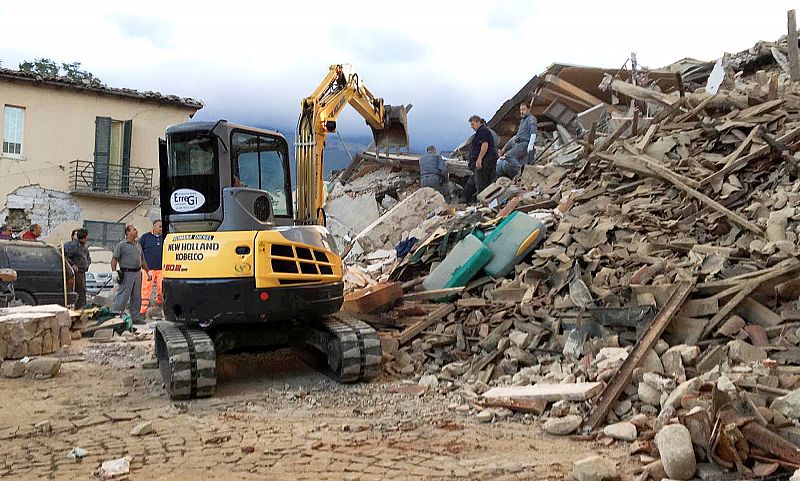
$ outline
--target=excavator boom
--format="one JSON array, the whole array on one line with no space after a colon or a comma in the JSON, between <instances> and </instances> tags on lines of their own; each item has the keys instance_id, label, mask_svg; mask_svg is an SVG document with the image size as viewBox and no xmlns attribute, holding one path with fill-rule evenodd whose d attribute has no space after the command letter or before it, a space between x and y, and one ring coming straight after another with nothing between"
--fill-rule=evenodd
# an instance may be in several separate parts
<instances>
[{"instance_id":1,"label":"excavator boom","mask_svg":"<svg viewBox=\"0 0 800 481\"><path fill-rule=\"evenodd\" d=\"M295 144L297 169L297 207L296 222L300 224L313 224L324 225L325 221L323 208L325 195L324 176L324 150L326 135L336 131L336 121L344 106L349 104L363 117L372 130L376 150L392 148L401 148L408 149L407 112L410 107L384 105L383 99L375 96L361 81L358 75L346 65L332 65L327 75L311 95L302 101Z\"/></svg>"}]
</instances>

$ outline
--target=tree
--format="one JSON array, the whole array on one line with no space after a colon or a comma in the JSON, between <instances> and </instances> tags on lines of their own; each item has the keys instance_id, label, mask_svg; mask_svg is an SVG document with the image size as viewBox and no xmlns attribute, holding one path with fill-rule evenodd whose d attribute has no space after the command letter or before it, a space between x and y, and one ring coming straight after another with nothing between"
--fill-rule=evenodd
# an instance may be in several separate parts
<instances>
[{"instance_id":1,"label":"tree","mask_svg":"<svg viewBox=\"0 0 800 481\"><path fill-rule=\"evenodd\" d=\"M27 61L19 63L19 70L28 73L36 74L46 78L64 78L90 85L97 86L101 86L103 82L91 73L81 68L81 63L76 61L71 63L61 62L60 65L48 58L39 58L31 61Z\"/></svg>"}]
</instances>

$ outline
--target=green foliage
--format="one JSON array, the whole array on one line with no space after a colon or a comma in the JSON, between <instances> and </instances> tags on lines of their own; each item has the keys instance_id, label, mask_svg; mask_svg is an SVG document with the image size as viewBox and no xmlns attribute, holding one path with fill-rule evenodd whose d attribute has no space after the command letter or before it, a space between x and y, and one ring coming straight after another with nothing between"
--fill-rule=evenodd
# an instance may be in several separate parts
<instances>
[{"instance_id":1,"label":"green foliage","mask_svg":"<svg viewBox=\"0 0 800 481\"><path fill-rule=\"evenodd\" d=\"M52 60L47 58L39 58L31 61L27 61L19 63L19 70L23 72L36 74L46 78L64 78L90 85L97 86L103 85L101 81L91 73L81 68L81 62L75 62L70 63L62 62L59 64Z\"/></svg>"}]
</instances>

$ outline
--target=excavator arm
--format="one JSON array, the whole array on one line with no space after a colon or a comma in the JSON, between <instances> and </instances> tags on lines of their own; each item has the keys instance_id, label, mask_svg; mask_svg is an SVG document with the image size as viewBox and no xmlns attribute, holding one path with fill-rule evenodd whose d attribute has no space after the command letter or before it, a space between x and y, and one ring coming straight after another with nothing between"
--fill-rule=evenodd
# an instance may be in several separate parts
<instances>
[{"instance_id":1,"label":"excavator arm","mask_svg":"<svg viewBox=\"0 0 800 481\"><path fill-rule=\"evenodd\" d=\"M385 106L382 99L375 96L363 84L357 74L352 72L348 65L332 65L327 75L311 95L302 101L295 143L297 171L297 206L296 223L301 224L313 224L324 225L325 221L323 208L325 196L324 171L324 150L326 135L336 131L336 120L346 105L351 105L365 120L372 130L377 150L391 147L408 148L408 136L406 126L406 106Z\"/></svg>"}]
</instances>

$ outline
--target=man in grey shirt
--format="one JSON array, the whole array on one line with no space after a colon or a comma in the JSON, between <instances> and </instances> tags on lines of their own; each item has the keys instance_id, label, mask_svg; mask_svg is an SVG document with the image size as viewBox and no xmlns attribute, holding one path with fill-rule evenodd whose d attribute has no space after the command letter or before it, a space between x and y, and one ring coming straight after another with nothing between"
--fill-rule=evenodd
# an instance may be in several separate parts
<instances>
[{"instance_id":1,"label":"man in grey shirt","mask_svg":"<svg viewBox=\"0 0 800 481\"><path fill-rule=\"evenodd\" d=\"M141 289L142 279L141 272L142 268L146 271L148 279L152 279L141 248L137 241L138 231L134 225L130 224L125 227L125 238L114 249L111 261L111 268L114 272L119 265L117 276L118 286L113 308L114 312L122 312L130 302L129 310L132 320L136 324L144 324L143 316L140 312L141 306Z\"/></svg>"},{"instance_id":2,"label":"man in grey shirt","mask_svg":"<svg viewBox=\"0 0 800 481\"><path fill-rule=\"evenodd\" d=\"M427 149L427 153L420 157L419 161L420 175L420 183L421 187L432 187L446 197L446 193L444 187L444 183L446 179L446 169L445 162L441 155L437 154L435 146L430 145Z\"/></svg>"},{"instance_id":3,"label":"man in grey shirt","mask_svg":"<svg viewBox=\"0 0 800 481\"><path fill-rule=\"evenodd\" d=\"M533 151L533 146L536 138L537 130L537 120L530 112L529 104L523 103L519 105L520 113L520 122L517 133L508 141L501 151L501 156L497 163L497 175L512 178L519 174L522 166L528 163L527 161L529 153Z\"/></svg>"}]
</instances>

